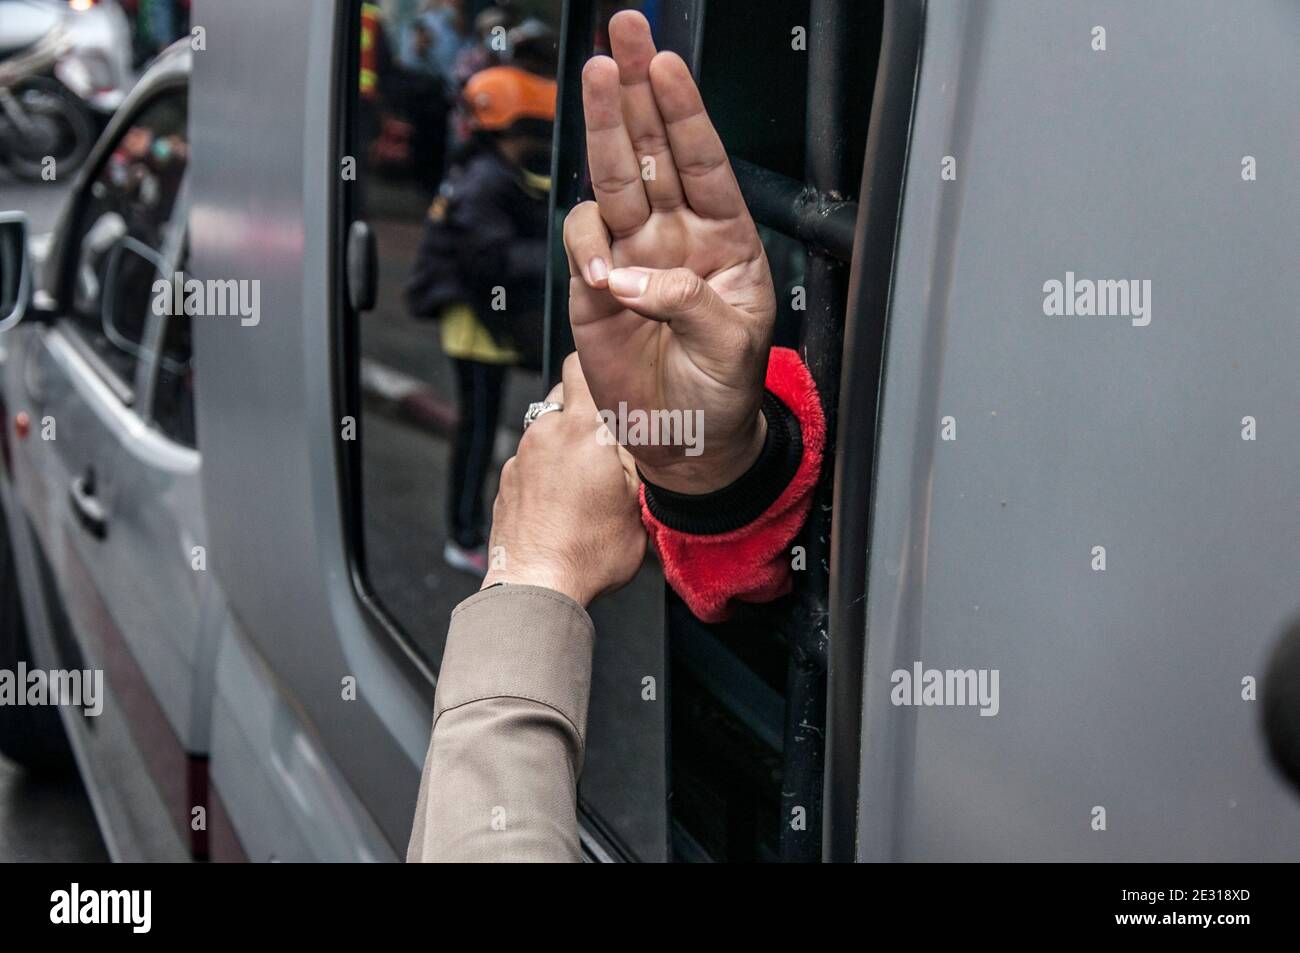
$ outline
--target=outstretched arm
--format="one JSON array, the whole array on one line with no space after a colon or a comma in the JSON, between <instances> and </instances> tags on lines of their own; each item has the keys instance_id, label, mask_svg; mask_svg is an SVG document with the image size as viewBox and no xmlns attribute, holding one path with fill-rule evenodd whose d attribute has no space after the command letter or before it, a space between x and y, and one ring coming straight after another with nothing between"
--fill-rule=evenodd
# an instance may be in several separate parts
<instances>
[{"instance_id":1,"label":"outstretched arm","mask_svg":"<svg viewBox=\"0 0 1300 953\"><path fill-rule=\"evenodd\" d=\"M723 619L733 600L767 601L790 588L789 546L806 518L820 468L824 422L812 377L794 352L771 349L776 300L766 256L722 143L686 64L674 53L656 51L647 21L639 12L623 11L609 23L613 57L594 57L583 70L583 94L590 173L596 200L575 206L565 222L564 236L571 270L569 312L573 335L596 405L620 420L637 413L650 422L689 415L700 438L691 444L639 441L634 431L619 434L646 482L642 513L670 582L700 619Z\"/></svg>"},{"instance_id":2,"label":"outstretched arm","mask_svg":"<svg viewBox=\"0 0 1300 953\"><path fill-rule=\"evenodd\" d=\"M453 614L437 687L432 731L407 858L413 861L551 861L579 859L575 794L583 758L594 632L585 608L594 597L630 581L644 558L646 539L638 518L636 477L630 458L618 447L599 441L596 413L575 356L565 362L563 382L548 399L563 402L564 410L541 415L520 440L518 454L503 467L490 541L493 565L480 592L460 604Z\"/></svg>"}]
</instances>

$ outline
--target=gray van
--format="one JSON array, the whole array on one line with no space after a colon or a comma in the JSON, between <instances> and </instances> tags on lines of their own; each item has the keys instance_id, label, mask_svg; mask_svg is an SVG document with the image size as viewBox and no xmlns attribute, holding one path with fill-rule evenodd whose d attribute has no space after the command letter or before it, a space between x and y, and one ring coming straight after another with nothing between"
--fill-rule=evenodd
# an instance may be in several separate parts
<instances>
[{"instance_id":1,"label":"gray van","mask_svg":"<svg viewBox=\"0 0 1300 953\"><path fill-rule=\"evenodd\" d=\"M1297 798L1269 759L1257 709L1268 655L1300 606L1297 460L1300 447L1299 302L1300 8L1283 0L1061 3L939 0L662 0L647 5L659 42L692 64L767 246L781 302L777 342L800 348L822 392L832 439L815 513L794 551L795 593L717 626L693 619L650 561L632 587L592 607L599 636L579 818L589 860L1293 860L1300 857ZM412 78L413 3L348 0L194 0L191 36L157 60L119 111L80 176L38 276L19 215L0 218L0 494L5 531L0 592L0 667L104 672L103 710L0 708L0 750L40 767L74 757L114 859L395 860L406 848L448 610L478 584L441 561L455 390L435 327L406 315L401 299L431 202L419 97L451 76ZM586 190L578 77L613 3L532 3L558 36L559 99L549 208L553 260L563 216ZM545 391L568 347L563 273L552 260L541 366L508 371L493 460L507 456L523 404ZM175 306L192 280L208 291L201 314Z\"/></svg>"}]
</instances>

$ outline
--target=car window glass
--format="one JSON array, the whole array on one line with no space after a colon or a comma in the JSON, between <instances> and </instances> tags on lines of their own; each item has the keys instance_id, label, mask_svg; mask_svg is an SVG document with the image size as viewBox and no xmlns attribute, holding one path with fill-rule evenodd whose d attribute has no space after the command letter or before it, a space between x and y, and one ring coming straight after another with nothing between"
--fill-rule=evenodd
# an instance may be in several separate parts
<instances>
[{"instance_id":1,"label":"car window glass","mask_svg":"<svg viewBox=\"0 0 1300 953\"><path fill-rule=\"evenodd\" d=\"M449 5L420 12L418 5L357 3L355 98L342 162L354 162L355 180L346 184L349 219L367 222L378 240L378 303L353 319L355 373L360 392L356 553L369 598L434 668L440 663L450 611L476 590L493 555L487 545L498 471L518 443L524 411L547 391L542 362L553 121L539 114L499 112L490 106L499 95L530 103L554 100L560 2L538 2L521 11L489 6L459 14ZM646 684L663 685L663 582L652 560L635 583L592 609L599 630L590 707L587 757L579 796L584 808L627 853L650 860L666 858L666 697ZM603 42L608 9L597 24L597 45Z\"/></svg>"},{"instance_id":2,"label":"car window glass","mask_svg":"<svg viewBox=\"0 0 1300 953\"><path fill-rule=\"evenodd\" d=\"M461 96L466 83L489 67L499 68L494 79L512 89L545 90L554 81L554 26L536 19L521 33L522 17L488 12L477 21L443 7L428 10L362 3L357 5L358 72L348 150L357 167L351 190L352 217L367 222L378 240L378 304L358 321L362 407L361 462L364 574L375 596L435 668L441 657L447 619L454 605L477 589L487 563L490 510L500 466L513 450L524 411L541 389L540 360L551 123L535 117L493 116L488 124L478 124Z\"/></svg>"},{"instance_id":3,"label":"car window glass","mask_svg":"<svg viewBox=\"0 0 1300 953\"><path fill-rule=\"evenodd\" d=\"M152 302L154 282L159 278L164 244L168 235L175 201L188 160L187 103L184 93L167 93L143 108L121 134L89 186L79 217L69 315L104 363L127 385L132 384Z\"/></svg>"}]
</instances>

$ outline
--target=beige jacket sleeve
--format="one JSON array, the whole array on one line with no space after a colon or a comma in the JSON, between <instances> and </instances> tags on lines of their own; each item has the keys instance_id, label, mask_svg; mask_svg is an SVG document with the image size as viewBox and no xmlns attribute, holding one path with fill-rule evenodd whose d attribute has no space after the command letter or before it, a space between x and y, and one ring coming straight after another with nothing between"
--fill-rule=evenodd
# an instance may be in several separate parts
<instances>
[{"instance_id":1,"label":"beige jacket sleeve","mask_svg":"<svg viewBox=\"0 0 1300 953\"><path fill-rule=\"evenodd\" d=\"M461 603L453 612L436 691L431 741L423 770L407 861L579 861L575 794L584 751L595 627L582 606L566 596L540 587L503 585L483 590Z\"/></svg>"}]
</instances>

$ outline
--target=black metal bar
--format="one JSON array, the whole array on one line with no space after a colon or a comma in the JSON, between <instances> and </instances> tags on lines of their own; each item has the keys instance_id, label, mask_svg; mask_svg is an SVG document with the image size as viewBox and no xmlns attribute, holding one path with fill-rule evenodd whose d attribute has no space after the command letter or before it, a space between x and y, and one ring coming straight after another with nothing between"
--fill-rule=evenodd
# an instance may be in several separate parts
<instances>
[{"instance_id":1,"label":"black metal bar","mask_svg":"<svg viewBox=\"0 0 1300 953\"><path fill-rule=\"evenodd\" d=\"M803 242L810 247L844 262L851 259L858 207L856 202L835 197L773 171L733 156L731 161L744 198L756 222Z\"/></svg>"},{"instance_id":2,"label":"black metal bar","mask_svg":"<svg viewBox=\"0 0 1300 953\"><path fill-rule=\"evenodd\" d=\"M803 323L801 351L821 397L826 419L825 461L810 514L800 539L807 556L796 605L786 629L790 650L787 678L781 852L783 861L812 862L822 858L822 806L824 791L826 684L831 521L837 413L842 352L842 325L850 271L846 260L817 247L809 247L805 275L808 309ZM809 21L805 167L809 188L833 201L844 201L858 180L851 167L849 100L843 68L854 53L853 5L836 0L812 0ZM805 827L797 828L790 820L799 807L804 811Z\"/></svg>"},{"instance_id":3,"label":"black metal bar","mask_svg":"<svg viewBox=\"0 0 1300 953\"><path fill-rule=\"evenodd\" d=\"M848 863L856 857L863 682L866 647L866 585L876 430L887 310L924 19L924 0L887 0L860 193L862 203L845 326L844 353L853 370L840 396L840 420L854 439L836 459L834 508L836 513L831 545L832 585L830 596L831 638L829 664L824 840L826 860Z\"/></svg>"}]
</instances>

